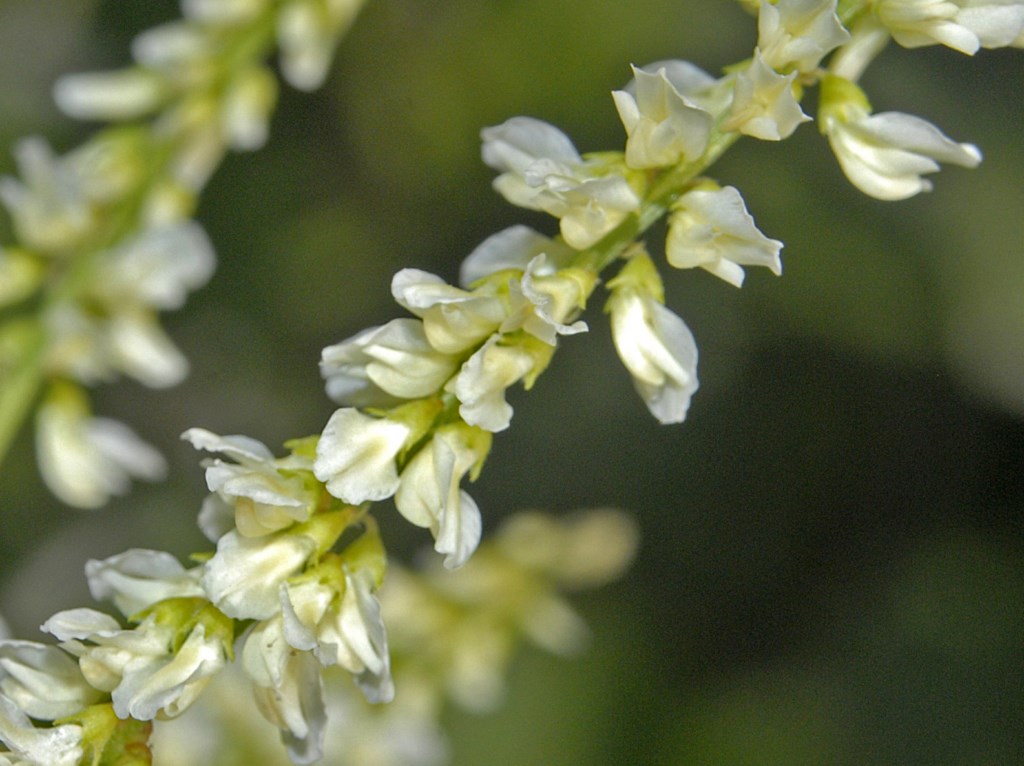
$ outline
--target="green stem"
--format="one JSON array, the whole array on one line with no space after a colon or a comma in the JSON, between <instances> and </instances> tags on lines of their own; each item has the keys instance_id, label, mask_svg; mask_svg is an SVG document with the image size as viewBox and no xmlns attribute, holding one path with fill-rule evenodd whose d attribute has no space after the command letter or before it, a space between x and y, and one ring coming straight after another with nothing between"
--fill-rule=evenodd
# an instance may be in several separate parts
<instances>
[{"instance_id":1,"label":"green stem","mask_svg":"<svg viewBox=\"0 0 1024 766\"><path fill-rule=\"evenodd\" d=\"M721 157L742 134L734 132L715 134L702 156L695 162L685 163L663 172L656 177L639 211L629 217L592 247L579 253L574 260L573 265L599 274L619 257L625 249L667 213L671 205L690 183Z\"/></svg>"},{"instance_id":2,"label":"green stem","mask_svg":"<svg viewBox=\"0 0 1024 766\"><path fill-rule=\"evenodd\" d=\"M44 363L46 344L46 334L41 320L37 319L28 323L24 328L19 328L23 336L17 339L22 351L19 361L12 373L6 377L0 389L0 463L2 463L7 452L20 430L23 423L32 409L44 376Z\"/></svg>"}]
</instances>

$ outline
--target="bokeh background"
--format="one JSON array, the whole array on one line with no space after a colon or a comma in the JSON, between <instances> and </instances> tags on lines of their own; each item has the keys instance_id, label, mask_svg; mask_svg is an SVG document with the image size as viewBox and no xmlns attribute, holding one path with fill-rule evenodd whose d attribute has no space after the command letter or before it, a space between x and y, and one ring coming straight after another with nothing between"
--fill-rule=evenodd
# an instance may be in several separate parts
<instances>
[{"instance_id":1,"label":"bokeh background","mask_svg":"<svg viewBox=\"0 0 1024 766\"><path fill-rule=\"evenodd\" d=\"M944 49L908 51L892 47L864 78L876 109L917 113L983 150L986 160L978 170L945 169L932 193L896 204L869 200L847 184L813 124L780 145L742 141L713 169L718 180L739 187L764 233L785 242L783 278L754 271L739 291L703 273L665 271L669 305L688 321L701 347L701 385L685 424L661 427L646 413L614 353L599 299L587 314L591 333L564 339L551 367L532 392L512 392L516 414L472 492L492 529L515 508L536 507L557 511L610 503L633 511L643 531L641 555L624 581L576 601L595 633L587 654L568 662L528 649L516 663L504 712L484 718L453 712L447 721L458 766L607 764L840 765L1024 764L1024 216L1021 51L982 52L974 60ZM521 221L553 233L553 221L511 208L489 189L492 173L479 162L479 128L523 113L564 128L582 151L619 148L624 138L608 92L629 79L629 64L685 57L713 72L750 54L755 21L727 0L449 0L372 0L342 46L327 86L313 96L284 90L267 148L229 159L206 191L199 214L220 255L217 276L167 323L194 366L185 385L160 393L126 382L97 390L97 410L126 420L170 457L171 478L89 514L60 506L40 485L26 433L0 472L0 610L23 638L53 611L87 603L82 564L130 547L162 547L182 555L207 547L193 523L205 489L196 454L177 438L190 425L254 436L272 445L320 430L332 410L316 371L320 348L401 313L388 292L392 272L411 265L454 279L460 259L488 234ZM172 0L0 0L0 144L43 133L63 152L94 129L64 118L51 106L50 87L59 73L122 66L133 34L179 13ZM421 533L380 513L393 556L404 559L425 542ZM3 173L13 168L8 149L0 155Z\"/></svg>"}]
</instances>

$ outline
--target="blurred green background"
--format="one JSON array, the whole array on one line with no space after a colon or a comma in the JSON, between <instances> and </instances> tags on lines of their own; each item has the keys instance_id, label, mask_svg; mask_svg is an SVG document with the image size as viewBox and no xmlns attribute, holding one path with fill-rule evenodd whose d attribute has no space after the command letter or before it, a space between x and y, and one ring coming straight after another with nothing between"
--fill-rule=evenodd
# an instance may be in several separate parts
<instances>
[{"instance_id":1,"label":"blurred green background","mask_svg":"<svg viewBox=\"0 0 1024 766\"><path fill-rule=\"evenodd\" d=\"M899 204L869 200L846 183L813 124L780 145L742 141L713 169L716 179L740 188L762 231L785 242L783 278L753 272L739 291L703 273L665 271L669 304L692 328L701 351L701 386L683 426L661 427L646 413L615 355L598 299L588 315L591 333L563 339L552 366L531 393L512 392L516 413L473 491L489 528L517 508L569 509L610 503L634 511L644 534L637 564L623 582L577 601L595 631L589 653L571 662L528 650L517 663L505 712L485 719L453 712L448 721L459 766L607 764L842 765L1024 764L1024 261L1024 146L1021 129L1024 51L983 52L973 60L944 49L906 51L892 47L864 79L876 109L917 113L986 154L979 170L944 169L933 192ZM265 150L230 158L205 193L199 213L221 260L215 279L166 323L194 366L186 384L162 393L125 382L97 390L97 411L124 419L170 456L172 477L91 514L63 508L41 488L26 434L0 473L0 610L23 638L54 610L87 603L82 564L130 547L162 547L183 555L206 546L193 522L205 490L197 455L177 438L190 425L257 437L271 445L320 430L332 410L316 371L320 348L401 313L388 292L392 272L411 265L454 279L460 259L488 234L520 221L553 233L553 221L511 208L488 188L493 173L479 162L479 128L523 113L564 128L583 152L621 147L624 136L608 93L629 79L629 64L687 57L712 72L751 53L756 22L726 0L515 0L372 0L341 48L328 85L312 96L285 90ZM93 129L59 116L48 95L57 74L123 65L133 34L179 13L171 0L0 0L0 144L39 132L67 151ZM398 559L425 543L422 533L382 513L386 539Z\"/></svg>"}]
</instances>

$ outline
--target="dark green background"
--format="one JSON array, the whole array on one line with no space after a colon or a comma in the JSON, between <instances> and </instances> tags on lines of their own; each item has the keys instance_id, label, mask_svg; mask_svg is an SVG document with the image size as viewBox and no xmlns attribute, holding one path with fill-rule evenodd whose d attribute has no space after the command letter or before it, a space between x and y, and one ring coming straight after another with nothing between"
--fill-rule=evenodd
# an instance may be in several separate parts
<instances>
[{"instance_id":1,"label":"dark green background","mask_svg":"<svg viewBox=\"0 0 1024 766\"><path fill-rule=\"evenodd\" d=\"M780 145L743 140L712 171L721 182L738 186L765 234L785 241L783 278L755 271L740 291L703 273L665 271L669 304L691 327L701 348L701 386L683 426L658 426L642 407L613 351L599 299L586 316L591 333L563 339L553 364L531 393L512 392L516 413L473 491L489 528L517 508L569 509L609 503L633 510L644 532L639 561L623 582L577 601L596 633L589 654L570 662L528 651L517 664L503 715L449 717L458 764L960 765L1024 763L1024 538L1024 247L1021 116L1024 51L982 52L974 60L944 49L908 51L892 47L864 78L877 110L902 110L932 119L952 137L977 143L987 158L978 170L947 169L935 177L936 191L898 204L869 200L846 183L813 123ZM342 47L327 86L312 96L284 90L267 149L229 159L204 194L199 216L219 251L219 273L167 325L194 365L187 383L158 393L128 382L97 390L97 410L127 420L169 455L173 476L94 513L64 509L41 488L24 434L0 473L0 610L25 638L53 611L88 601L80 572L85 560L133 547L164 547L182 555L205 546L193 523L205 489L195 453L176 439L190 425L253 436L272 444L320 430L332 410L316 371L320 348L401 313L389 297L390 274L409 265L454 278L459 260L488 234L520 221L553 233L553 221L509 207L488 188L492 174L479 160L479 128L522 113L562 127L583 151L622 147L623 135L608 92L629 79L629 64L685 57L712 71L751 54L756 23L730 1L373 0ZM0 140L42 132L63 152L92 130L57 115L47 93L56 74L123 65L132 35L178 13L168 0L5 0L0 3ZM380 510L393 555L403 558L424 542L423 535ZM648 244L659 252L663 232L653 232Z\"/></svg>"}]
</instances>

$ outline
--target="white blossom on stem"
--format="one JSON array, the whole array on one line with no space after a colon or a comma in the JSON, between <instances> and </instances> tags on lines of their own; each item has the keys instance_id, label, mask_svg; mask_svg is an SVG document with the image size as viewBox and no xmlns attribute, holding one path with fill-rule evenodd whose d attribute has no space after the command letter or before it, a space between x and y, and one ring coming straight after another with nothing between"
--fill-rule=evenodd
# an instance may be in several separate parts
<instances>
[{"instance_id":1,"label":"white blossom on stem","mask_svg":"<svg viewBox=\"0 0 1024 766\"><path fill-rule=\"evenodd\" d=\"M303 480L303 472L311 472L313 462L297 455L276 459L268 448L257 440L241 435L219 436L204 429L191 428L181 436L198 449L221 454L235 462L228 462L219 458L204 461L207 485L212 494L206 500L200 515L200 525L215 542L228 529L219 529L218 517L230 517L240 533L245 536L259 536L272 533L309 518L318 500L316 491Z\"/></svg>"},{"instance_id":2,"label":"white blossom on stem","mask_svg":"<svg viewBox=\"0 0 1024 766\"><path fill-rule=\"evenodd\" d=\"M392 294L398 303L421 319L426 339L431 347L446 354L457 354L477 344L494 332L506 317L507 308L499 296L481 291L468 291L449 285L438 276L415 269L403 269L396 274L392 281ZM445 380L441 380L432 390L436 390ZM447 369L448 376L455 371Z\"/></svg>"},{"instance_id":3,"label":"white blossom on stem","mask_svg":"<svg viewBox=\"0 0 1024 766\"><path fill-rule=\"evenodd\" d=\"M169 598L198 597L206 595L198 582L202 572L201 566L187 570L172 554L156 550L132 549L102 560L91 559L84 565L91 595L98 601L111 600L122 614L129 617L158 602Z\"/></svg>"},{"instance_id":4,"label":"white blossom on stem","mask_svg":"<svg viewBox=\"0 0 1024 766\"><path fill-rule=\"evenodd\" d=\"M459 412L465 422L492 432L504 430L509 426L513 410L505 399L505 390L529 374L535 365L535 358L526 350L517 344L502 344L500 334L494 334L464 364L459 372L446 386L446 390L454 394L460 402Z\"/></svg>"},{"instance_id":5,"label":"white blossom on stem","mask_svg":"<svg viewBox=\"0 0 1024 766\"><path fill-rule=\"evenodd\" d=\"M316 449L316 457L313 467L317 479L325 483L329 493L347 503L357 505L368 500L381 500L391 496L397 488L399 483L396 457L405 445L411 431L409 426L393 420L373 417L353 408L345 408L335 411L324 428Z\"/></svg>"},{"instance_id":6,"label":"white blossom on stem","mask_svg":"<svg viewBox=\"0 0 1024 766\"><path fill-rule=\"evenodd\" d=\"M749 66L736 76L735 89L730 115L722 126L722 130L734 130L759 139L776 141L789 137L800 123L811 120L802 110L793 92L796 71L782 76L765 62L759 51L755 50L754 56Z\"/></svg>"},{"instance_id":7,"label":"white blossom on stem","mask_svg":"<svg viewBox=\"0 0 1024 766\"><path fill-rule=\"evenodd\" d=\"M623 221L627 215L640 208L640 199L623 175L597 161L584 162L568 138L553 125L528 117L515 117L498 126L482 130L484 163L502 172L494 181L494 188L513 204L530 209L543 211L559 219L562 236L571 247L582 249L591 246Z\"/></svg>"},{"instance_id":8,"label":"white blossom on stem","mask_svg":"<svg viewBox=\"0 0 1024 766\"><path fill-rule=\"evenodd\" d=\"M527 265L521 278L510 283L510 297L512 301L512 310L509 317L499 327L504 334L519 328L549 345L554 347L558 335L571 335L585 332L589 329L583 320L572 321L585 305L586 300L597 278L591 273L576 269L567 269L554 273L547 265L547 257L544 252L533 258Z\"/></svg>"},{"instance_id":9,"label":"white blossom on stem","mask_svg":"<svg viewBox=\"0 0 1024 766\"><path fill-rule=\"evenodd\" d=\"M328 75L333 54L339 39L352 24L365 0L290 0L279 12L277 26L277 37L280 48L281 69L286 80L293 86L302 90L314 90L321 85Z\"/></svg>"},{"instance_id":10,"label":"white blossom on stem","mask_svg":"<svg viewBox=\"0 0 1024 766\"><path fill-rule=\"evenodd\" d=\"M156 309L166 310L181 308L190 292L202 287L212 277L216 260L213 248L202 227L192 221L176 221L152 226L110 252L104 266L104 278L96 286L97 293L112 300L122 300L127 297Z\"/></svg>"},{"instance_id":11,"label":"white blossom on stem","mask_svg":"<svg viewBox=\"0 0 1024 766\"><path fill-rule=\"evenodd\" d=\"M115 712L119 717L150 721L159 713L172 718L184 711L198 695L210 678L226 664L227 652L223 639L208 634L204 623L195 624L179 644L178 627L158 620L152 613L134 629L125 630L110 616L91 609L79 608L56 613L41 628L56 636L64 649L79 658L79 665L86 680L97 689L110 692Z\"/></svg>"},{"instance_id":12,"label":"white blossom on stem","mask_svg":"<svg viewBox=\"0 0 1024 766\"><path fill-rule=\"evenodd\" d=\"M941 44L971 56L981 48L996 48L1022 45L1024 33L1024 3L1019 0L879 0L876 5L876 14L899 45L910 48Z\"/></svg>"},{"instance_id":13,"label":"white blossom on stem","mask_svg":"<svg viewBox=\"0 0 1024 766\"><path fill-rule=\"evenodd\" d=\"M696 368L698 353L692 334L683 321L662 304L660 280L648 256L637 253L608 285L612 292L605 309L610 313L613 338L618 354L632 376L635 387L650 411L662 423L678 423L684 420L693 394L698 388Z\"/></svg>"},{"instance_id":14,"label":"white blossom on stem","mask_svg":"<svg viewBox=\"0 0 1024 766\"><path fill-rule=\"evenodd\" d=\"M931 123L918 117L898 112L871 113L869 103L860 88L850 81L831 75L823 81L820 114L821 128L826 135L844 173L853 184L868 195L884 200L905 199L932 188L932 184L921 176L940 170L939 161L972 168L981 162L981 153L973 144L954 142Z\"/></svg>"},{"instance_id":15,"label":"white blossom on stem","mask_svg":"<svg viewBox=\"0 0 1024 766\"><path fill-rule=\"evenodd\" d=\"M745 276L741 265L764 266L777 275L781 274L780 251L783 243L766 237L758 230L739 193L733 186L717 189L696 189L681 196L675 204L669 218L669 227L666 244L666 255L669 263L678 268L700 267L738 287L742 285Z\"/></svg>"},{"instance_id":16,"label":"white blossom on stem","mask_svg":"<svg viewBox=\"0 0 1024 766\"><path fill-rule=\"evenodd\" d=\"M323 757L323 738L327 721L322 679L322 667L311 652L297 651L285 640L282 617L279 613L272 618L256 623L245 637L241 655L242 664L253 685L253 694L258 708L264 717L281 730L281 737L294 764L312 764Z\"/></svg>"},{"instance_id":17,"label":"white blossom on stem","mask_svg":"<svg viewBox=\"0 0 1024 766\"><path fill-rule=\"evenodd\" d=\"M829 52L850 40L850 35L838 18L836 0L783 0L773 3L768 0L761 0L758 16L758 47L765 63L777 71L784 71L791 67L800 72L811 72Z\"/></svg>"},{"instance_id":18,"label":"white blossom on stem","mask_svg":"<svg viewBox=\"0 0 1024 766\"><path fill-rule=\"evenodd\" d=\"M66 114L77 119L110 121L135 120L146 116L161 106L169 92L166 82L154 71L141 68L129 68L115 71L80 73L60 77L54 88L54 98L59 108Z\"/></svg>"},{"instance_id":19,"label":"white blossom on stem","mask_svg":"<svg viewBox=\"0 0 1024 766\"><path fill-rule=\"evenodd\" d=\"M36 416L36 450L41 473L51 491L67 504L82 508L97 508L106 503L112 496L127 493L132 478L160 481L166 473L166 462L156 450L137 436L127 425L113 419L93 417L88 414L82 394L72 387L59 386L41 406Z\"/></svg>"},{"instance_id":20,"label":"white blossom on stem","mask_svg":"<svg viewBox=\"0 0 1024 766\"><path fill-rule=\"evenodd\" d=\"M0 178L0 199L10 215L20 241L29 248L50 254L64 252L77 246L93 232L96 224L91 207L90 179L82 174L70 157L57 158L44 139L36 137L19 140L14 149L14 154L21 176L20 180L9 177Z\"/></svg>"},{"instance_id":21,"label":"white blossom on stem","mask_svg":"<svg viewBox=\"0 0 1024 766\"><path fill-rule=\"evenodd\" d=\"M615 104L628 136L625 153L626 164L633 168L648 168L661 167L699 158L706 149L713 121L712 115L690 101L676 89L668 77L665 68L660 68L653 73L633 66L634 89L612 92Z\"/></svg>"},{"instance_id":22,"label":"white blossom on stem","mask_svg":"<svg viewBox=\"0 0 1024 766\"><path fill-rule=\"evenodd\" d=\"M491 235L477 246L463 261L460 268L460 283L466 287L489 276L505 270L525 271L529 263L538 255L545 254L544 266L552 272L568 266L575 253L573 249L524 225L514 225Z\"/></svg>"},{"instance_id":23,"label":"white blossom on stem","mask_svg":"<svg viewBox=\"0 0 1024 766\"><path fill-rule=\"evenodd\" d=\"M484 432L462 424L454 424L438 429L429 443L423 446L404 469L395 499L396 508L411 524L430 529L435 539L435 550L445 555L445 567L457 568L466 562L481 540L482 524L478 507L470 495L459 487L463 477L481 465L491 441Z\"/></svg>"},{"instance_id":24,"label":"white blossom on stem","mask_svg":"<svg viewBox=\"0 0 1024 766\"><path fill-rule=\"evenodd\" d=\"M279 586L288 578L301 572L316 549L316 541L307 535L293 534L287 531L260 537L244 537L236 529L223 536L217 544L217 553L206 563L201 581L204 590L212 602L228 616L238 619L267 619L279 610Z\"/></svg>"},{"instance_id":25,"label":"white blossom on stem","mask_svg":"<svg viewBox=\"0 0 1024 766\"><path fill-rule=\"evenodd\" d=\"M367 698L372 703L389 702L394 694L385 626L381 618L380 605L375 594L376 584L374 572L364 568L353 571L342 563L339 580L327 583L310 579L303 579L283 585L281 592L284 636L290 645L304 651L311 651L324 666L338 665L351 673Z\"/></svg>"},{"instance_id":26,"label":"white blossom on stem","mask_svg":"<svg viewBox=\"0 0 1024 766\"><path fill-rule=\"evenodd\" d=\"M27 715L11 700L0 693L0 741L7 751L0 750L0 763L6 761L14 766L77 766L83 756L82 737L82 726L67 724L46 728L36 728ZM8 755L13 755L14 759L7 759Z\"/></svg>"},{"instance_id":27,"label":"white blossom on stem","mask_svg":"<svg viewBox=\"0 0 1024 766\"><path fill-rule=\"evenodd\" d=\"M37 720L53 721L76 713L99 699L103 694L88 684L74 659L58 647L29 641L13 640L1 640L0 645L0 693L15 704L28 715Z\"/></svg>"},{"instance_id":28,"label":"white blossom on stem","mask_svg":"<svg viewBox=\"0 0 1024 766\"><path fill-rule=\"evenodd\" d=\"M430 342L430 327L418 320L403 318L393 320L385 325L368 329L342 342L323 349L320 367L329 397L340 404L354 406L386 405L402 399L414 399L435 392L454 372L458 364L449 354L447 348L440 348Z\"/></svg>"}]
</instances>

